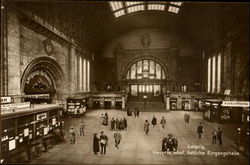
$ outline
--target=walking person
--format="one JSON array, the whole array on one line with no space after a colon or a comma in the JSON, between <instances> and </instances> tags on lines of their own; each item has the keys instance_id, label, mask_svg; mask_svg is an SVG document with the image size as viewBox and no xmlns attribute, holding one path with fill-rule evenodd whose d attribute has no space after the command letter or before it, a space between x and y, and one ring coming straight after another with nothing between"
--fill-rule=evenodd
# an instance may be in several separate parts
<instances>
[{"instance_id":1,"label":"walking person","mask_svg":"<svg viewBox=\"0 0 250 165\"><path fill-rule=\"evenodd\" d=\"M154 128L157 124L157 120L155 116L153 116L151 123L153 126Z\"/></svg>"},{"instance_id":2,"label":"walking person","mask_svg":"<svg viewBox=\"0 0 250 165\"><path fill-rule=\"evenodd\" d=\"M125 127L125 123L123 118L121 118L120 121L120 130L123 131L124 131Z\"/></svg>"},{"instance_id":3,"label":"walking person","mask_svg":"<svg viewBox=\"0 0 250 165\"><path fill-rule=\"evenodd\" d=\"M203 133L203 127L201 121L197 128L197 132L200 139L201 137L201 136Z\"/></svg>"},{"instance_id":4,"label":"walking person","mask_svg":"<svg viewBox=\"0 0 250 165\"><path fill-rule=\"evenodd\" d=\"M100 139L101 149L101 154L106 154L106 148L108 145L108 137L103 133L105 132L101 131Z\"/></svg>"},{"instance_id":5,"label":"walking person","mask_svg":"<svg viewBox=\"0 0 250 165\"><path fill-rule=\"evenodd\" d=\"M165 129L166 123L166 119L162 116L161 122L160 123L162 127L162 129Z\"/></svg>"},{"instance_id":6,"label":"walking person","mask_svg":"<svg viewBox=\"0 0 250 165\"><path fill-rule=\"evenodd\" d=\"M110 124L111 122L111 131L115 131L115 122L114 118L112 118Z\"/></svg>"},{"instance_id":7,"label":"walking person","mask_svg":"<svg viewBox=\"0 0 250 165\"><path fill-rule=\"evenodd\" d=\"M115 147L118 149L119 149L118 145L119 145L122 137L121 136L120 132L116 131L114 134L115 143Z\"/></svg>"},{"instance_id":8,"label":"walking person","mask_svg":"<svg viewBox=\"0 0 250 165\"><path fill-rule=\"evenodd\" d=\"M93 142L93 150L94 154L96 154L100 151L99 144L99 138L97 137L97 133L94 133Z\"/></svg>"},{"instance_id":9,"label":"walking person","mask_svg":"<svg viewBox=\"0 0 250 165\"><path fill-rule=\"evenodd\" d=\"M144 130L147 135L148 135L149 129L149 127L150 123L149 125L148 120L145 120L144 126Z\"/></svg>"},{"instance_id":10,"label":"walking person","mask_svg":"<svg viewBox=\"0 0 250 165\"><path fill-rule=\"evenodd\" d=\"M69 131L70 136L70 140L71 144L74 144L75 142L75 131L73 127L71 127Z\"/></svg>"},{"instance_id":11,"label":"walking person","mask_svg":"<svg viewBox=\"0 0 250 165\"><path fill-rule=\"evenodd\" d=\"M84 132L85 128L85 124L84 121L81 121L80 128L80 137L81 135L85 136L85 132L84 134L85 130Z\"/></svg>"},{"instance_id":12,"label":"walking person","mask_svg":"<svg viewBox=\"0 0 250 165\"><path fill-rule=\"evenodd\" d=\"M217 138L219 142L220 145L222 145L222 132L220 128L218 126L217 134Z\"/></svg>"},{"instance_id":13,"label":"walking person","mask_svg":"<svg viewBox=\"0 0 250 165\"><path fill-rule=\"evenodd\" d=\"M212 144L216 144L216 140L217 134L215 129L213 129L212 134Z\"/></svg>"}]
</instances>

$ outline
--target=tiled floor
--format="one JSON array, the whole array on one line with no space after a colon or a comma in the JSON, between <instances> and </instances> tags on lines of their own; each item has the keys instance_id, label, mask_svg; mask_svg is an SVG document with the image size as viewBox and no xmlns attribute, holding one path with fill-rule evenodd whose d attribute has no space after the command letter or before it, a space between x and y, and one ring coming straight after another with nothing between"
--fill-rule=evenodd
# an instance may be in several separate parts
<instances>
[{"instance_id":1,"label":"tiled floor","mask_svg":"<svg viewBox=\"0 0 250 165\"><path fill-rule=\"evenodd\" d=\"M190 112L191 116L191 120L189 124L183 122L184 111L168 112L169 113L157 112L142 112L139 118L130 117L126 116L126 112L119 110L95 110L87 113L85 117L81 118L73 118L65 120L66 131L65 142L55 146L54 148L50 149L48 153L44 153L39 157L33 160L31 163L48 164L97 164L182 164L180 165L187 164L193 165L204 164L217 164L221 165L228 164L232 165L237 164L245 165L248 164L248 158L241 155L231 156L207 156L207 150L216 151L221 151L225 152L230 151L237 151L234 142L237 138L237 130L236 132L237 125L227 124L221 124L211 123L203 120L201 112ZM155 154L154 151L161 151L161 139L169 133L171 133L178 138L179 144L178 150L186 152L192 149L188 149L188 145L203 145L206 149L204 150L205 156L200 155L196 156L186 155L165 155ZM128 131L121 132L122 136L122 141L118 150L114 146L113 132L110 130L110 126L105 127L100 124L100 115L108 111L109 117L126 117L128 122ZM93 142L92 140L94 132L97 132L99 136L102 129L109 138L109 144L106 155L94 155L92 148ZM144 121L147 119L151 121L153 115L157 116L158 122L163 115L167 120L167 126L165 130L161 129L160 125L154 128L150 128L149 135L145 135L143 128ZM211 130L217 126L221 126L223 133L223 145L212 145ZM76 143L73 145L69 143L68 129L72 126L77 130ZM197 126L200 121L202 121L204 128L204 134L202 139L198 139L196 131ZM86 127L86 132L87 136L79 136L79 126L82 119L85 121Z\"/></svg>"}]
</instances>

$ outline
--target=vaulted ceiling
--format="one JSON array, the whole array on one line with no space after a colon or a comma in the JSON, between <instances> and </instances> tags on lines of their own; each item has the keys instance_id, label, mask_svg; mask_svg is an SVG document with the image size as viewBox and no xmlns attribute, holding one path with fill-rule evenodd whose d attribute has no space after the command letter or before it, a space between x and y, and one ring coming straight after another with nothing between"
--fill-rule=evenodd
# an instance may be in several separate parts
<instances>
[{"instance_id":1,"label":"vaulted ceiling","mask_svg":"<svg viewBox=\"0 0 250 165\"><path fill-rule=\"evenodd\" d=\"M37 15L43 18L56 27L76 40L90 50L90 51L98 54L102 50L103 45L117 36L129 31L142 28L159 28L171 32L177 33L184 39L191 42L196 47L202 49L206 47L226 34L229 30L238 26L248 31L249 27L249 3L198 3L184 2L178 14L172 14L167 12L155 11L145 11L132 13L118 18L115 18L107 1L83 1L79 0L71 1L52 1L19 1L15 2L10 2L10 4L16 6L21 11L28 10Z\"/></svg>"}]
</instances>

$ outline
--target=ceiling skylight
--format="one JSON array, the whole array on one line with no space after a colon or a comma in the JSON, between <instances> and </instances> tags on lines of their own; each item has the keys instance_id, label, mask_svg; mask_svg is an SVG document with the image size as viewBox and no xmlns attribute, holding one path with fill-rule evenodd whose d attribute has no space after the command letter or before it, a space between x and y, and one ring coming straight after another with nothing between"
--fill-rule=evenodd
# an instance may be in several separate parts
<instances>
[{"instance_id":1,"label":"ceiling skylight","mask_svg":"<svg viewBox=\"0 0 250 165\"><path fill-rule=\"evenodd\" d=\"M155 1L114 1L110 1L109 3L111 10L116 18L124 15L136 12L143 11L160 11L168 13L168 12L178 14L181 6L182 6L182 2L173 2Z\"/></svg>"},{"instance_id":2,"label":"ceiling skylight","mask_svg":"<svg viewBox=\"0 0 250 165\"><path fill-rule=\"evenodd\" d=\"M160 10L164 11L165 9L165 5L159 4L148 4L148 10Z\"/></svg>"},{"instance_id":3,"label":"ceiling skylight","mask_svg":"<svg viewBox=\"0 0 250 165\"><path fill-rule=\"evenodd\" d=\"M178 13L179 12L179 8L171 6L170 5L168 10L169 12Z\"/></svg>"}]
</instances>

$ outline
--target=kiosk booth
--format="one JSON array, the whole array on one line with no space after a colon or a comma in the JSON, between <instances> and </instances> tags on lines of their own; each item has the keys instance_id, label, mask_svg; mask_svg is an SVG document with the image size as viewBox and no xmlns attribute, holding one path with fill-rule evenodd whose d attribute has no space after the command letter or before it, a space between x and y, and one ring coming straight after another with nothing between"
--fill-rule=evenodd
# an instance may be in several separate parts
<instances>
[{"instance_id":1,"label":"kiosk booth","mask_svg":"<svg viewBox=\"0 0 250 165\"><path fill-rule=\"evenodd\" d=\"M67 111L68 115L73 116L83 116L85 113L87 109L87 98L85 97L86 98L82 97L84 98L67 98Z\"/></svg>"},{"instance_id":2,"label":"kiosk booth","mask_svg":"<svg viewBox=\"0 0 250 165\"><path fill-rule=\"evenodd\" d=\"M177 110L177 98L170 97L170 110Z\"/></svg>"},{"instance_id":3,"label":"kiosk booth","mask_svg":"<svg viewBox=\"0 0 250 165\"><path fill-rule=\"evenodd\" d=\"M221 106L222 102L222 100L218 99L206 99L205 102L204 107L203 118L209 121L217 122L217 121L221 119L219 119Z\"/></svg>"}]
</instances>

